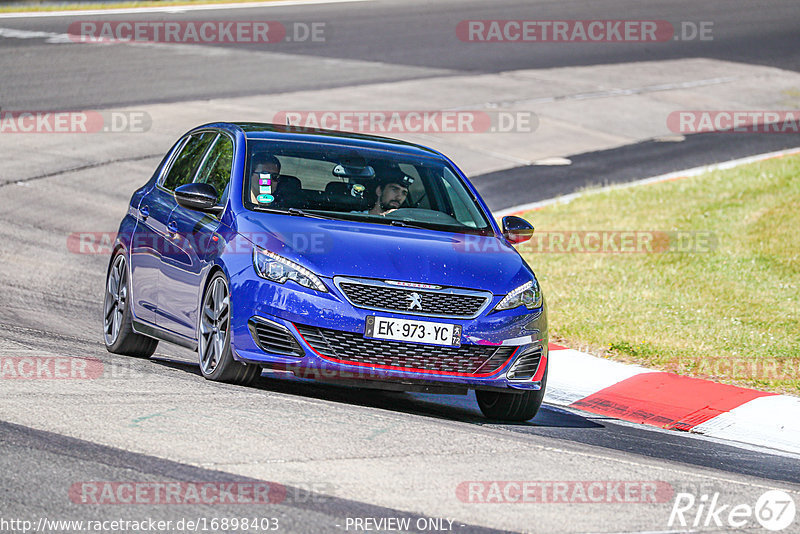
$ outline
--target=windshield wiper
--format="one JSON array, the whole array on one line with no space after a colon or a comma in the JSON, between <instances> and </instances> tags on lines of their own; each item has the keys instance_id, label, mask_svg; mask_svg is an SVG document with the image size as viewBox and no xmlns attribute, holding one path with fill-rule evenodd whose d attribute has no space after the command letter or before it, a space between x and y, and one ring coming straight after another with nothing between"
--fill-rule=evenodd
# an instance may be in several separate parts
<instances>
[{"instance_id":1,"label":"windshield wiper","mask_svg":"<svg viewBox=\"0 0 800 534\"><path fill-rule=\"evenodd\" d=\"M287 209L272 208L268 208L260 206L253 206L256 211L296 216L329 220L338 220L333 217L310 213L301 209L292 207Z\"/></svg>"},{"instance_id":2,"label":"windshield wiper","mask_svg":"<svg viewBox=\"0 0 800 534\"><path fill-rule=\"evenodd\" d=\"M492 235L493 233L490 227L484 228L473 228L465 226L456 226L432 223L418 223L397 219L389 220L389 224L393 226L439 231L480 235Z\"/></svg>"},{"instance_id":3,"label":"windshield wiper","mask_svg":"<svg viewBox=\"0 0 800 534\"><path fill-rule=\"evenodd\" d=\"M421 223L415 223L397 219L389 220L390 225L394 226L403 227L408 227L418 229L434 230L437 229L429 225L425 225Z\"/></svg>"},{"instance_id":4,"label":"windshield wiper","mask_svg":"<svg viewBox=\"0 0 800 534\"><path fill-rule=\"evenodd\" d=\"M289 207L286 211L289 215L320 219L329 220L338 220L333 217L310 213L301 209L293 207Z\"/></svg>"},{"instance_id":5,"label":"windshield wiper","mask_svg":"<svg viewBox=\"0 0 800 534\"><path fill-rule=\"evenodd\" d=\"M284 211L279 209L273 208L269 208L261 206L256 205L251 208L251 209L255 211L261 212L272 213L285 213Z\"/></svg>"}]
</instances>

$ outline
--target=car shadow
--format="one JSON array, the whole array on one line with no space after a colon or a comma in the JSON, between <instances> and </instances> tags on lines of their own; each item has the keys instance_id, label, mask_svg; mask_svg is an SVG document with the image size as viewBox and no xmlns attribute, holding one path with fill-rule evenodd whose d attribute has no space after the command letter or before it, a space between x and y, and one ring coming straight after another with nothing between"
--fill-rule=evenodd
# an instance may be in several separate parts
<instances>
[{"instance_id":1,"label":"car shadow","mask_svg":"<svg viewBox=\"0 0 800 534\"><path fill-rule=\"evenodd\" d=\"M156 354L158 355L151 356L149 360L151 362L167 368L183 371L187 373L196 375L202 377L200 370L199 364L195 362L189 362L180 360L176 360L162 355Z\"/></svg>"},{"instance_id":2,"label":"car shadow","mask_svg":"<svg viewBox=\"0 0 800 534\"><path fill-rule=\"evenodd\" d=\"M299 378L288 372L267 370L248 388L366 407L485 426L567 428L603 428L603 425L574 413L544 403L532 421L514 423L488 419L481 414L473 390L465 395L454 395L393 391L341 384L334 384ZM156 354L150 361L159 365L201 377L198 363L177 360Z\"/></svg>"}]
</instances>

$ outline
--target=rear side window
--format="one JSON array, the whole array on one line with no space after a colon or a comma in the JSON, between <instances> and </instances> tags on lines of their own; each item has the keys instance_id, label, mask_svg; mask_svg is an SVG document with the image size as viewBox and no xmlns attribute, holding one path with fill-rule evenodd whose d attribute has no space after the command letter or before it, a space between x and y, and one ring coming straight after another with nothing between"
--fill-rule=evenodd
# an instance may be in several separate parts
<instances>
[{"instance_id":1,"label":"rear side window","mask_svg":"<svg viewBox=\"0 0 800 534\"><path fill-rule=\"evenodd\" d=\"M164 180L163 187L168 190L171 191L180 186L192 182L198 167L202 160L203 156L211 143L215 138L217 134L214 132L204 132L206 133L192 135L175 159Z\"/></svg>"},{"instance_id":2,"label":"rear side window","mask_svg":"<svg viewBox=\"0 0 800 534\"><path fill-rule=\"evenodd\" d=\"M233 158L233 141L226 135L220 134L210 151L195 181L199 183L207 183L215 187L218 197L218 202L221 202L226 195L230 180L232 170Z\"/></svg>"}]
</instances>

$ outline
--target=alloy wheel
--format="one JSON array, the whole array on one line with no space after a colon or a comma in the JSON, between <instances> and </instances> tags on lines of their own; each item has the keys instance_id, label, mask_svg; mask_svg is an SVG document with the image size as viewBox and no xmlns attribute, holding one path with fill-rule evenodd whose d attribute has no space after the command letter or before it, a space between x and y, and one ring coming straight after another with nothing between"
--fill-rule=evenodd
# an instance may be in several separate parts
<instances>
[{"instance_id":1,"label":"alloy wheel","mask_svg":"<svg viewBox=\"0 0 800 534\"><path fill-rule=\"evenodd\" d=\"M230 298L227 283L223 277L219 277L213 280L207 291L203 302L200 326L199 346L200 364L205 375L212 374L222 359L225 350L230 320Z\"/></svg>"},{"instance_id":2,"label":"alloy wheel","mask_svg":"<svg viewBox=\"0 0 800 534\"><path fill-rule=\"evenodd\" d=\"M116 258L111 268L107 279L104 303L104 332L105 340L107 345L112 345L117 341L122 325L128 297L127 290L127 272L124 255L120 254Z\"/></svg>"}]
</instances>

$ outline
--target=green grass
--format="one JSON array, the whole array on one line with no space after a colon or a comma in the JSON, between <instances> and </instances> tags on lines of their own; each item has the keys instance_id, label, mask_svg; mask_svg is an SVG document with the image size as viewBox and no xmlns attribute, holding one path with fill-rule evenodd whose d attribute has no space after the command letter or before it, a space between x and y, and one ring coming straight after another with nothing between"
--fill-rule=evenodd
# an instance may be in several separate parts
<instances>
[{"instance_id":1,"label":"green grass","mask_svg":"<svg viewBox=\"0 0 800 534\"><path fill-rule=\"evenodd\" d=\"M275 0L147 0L143 1L122 1L118 2L112 1L101 3L83 3L79 2L54 4L50 2L34 2L29 1L13 5L0 6L0 13L63 11L112 9L146 7L165 7L186 6L202 4L214 4L243 3L257 1L262 2L277 1Z\"/></svg>"},{"instance_id":2,"label":"green grass","mask_svg":"<svg viewBox=\"0 0 800 534\"><path fill-rule=\"evenodd\" d=\"M609 358L642 364L650 367L759 389L800 394L800 196L800 156L780 158L683 180L607 191L591 191L572 202L525 213L541 233L560 230L597 230L681 231L711 233L713 246L711 251L647 253L541 253L533 246L519 248L538 276L548 299L551 340Z\"/></svg>"}]
</instances>

